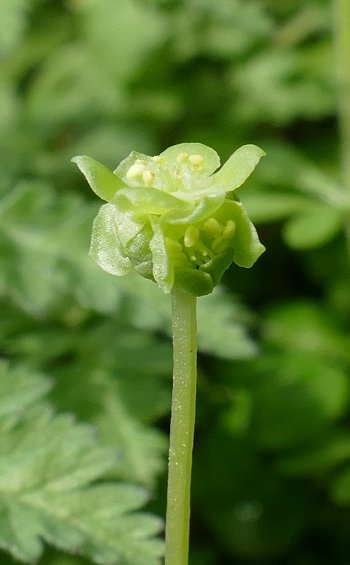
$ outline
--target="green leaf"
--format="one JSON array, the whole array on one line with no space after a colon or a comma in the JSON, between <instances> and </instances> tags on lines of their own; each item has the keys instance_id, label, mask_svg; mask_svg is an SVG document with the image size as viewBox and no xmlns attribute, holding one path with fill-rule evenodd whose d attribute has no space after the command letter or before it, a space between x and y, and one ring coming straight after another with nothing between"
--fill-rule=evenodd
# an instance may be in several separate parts
<instances>
[{"instance_id":1,"label":"green leaf","mask_svg":"<svg viewBox=\"0 0 350 565\"><path fill-rule=\"evenodd\" d=\"M327 473L346 461L350 461L350 435L339 432L323 438L321 442L302 450L297 450L279 458L277 465L279 470L285 475L300 477L305 477Z\"/></svg>"},{"instance_id":2,"label":"green leaf","mask_svg":"<svg viewBox=\"0 0 350 565\"><path fill-rule=\"evenodd\" d=\"M309 203L309 199L307 199L303 196L291 193L283 193L266 190L256 191L252 190L248 190L242 194L242 201L252 221L256 223L265 223L278 222L287 219L290 215L303 209L305 203Z\"/></svg>"},{"instance_id":3,"label":"green leaf","mask_svg":"<svg viewBox=\"0 0 350 565\"><path fill-rule=\"evenodd\" d=\"M162 543L154 537L160 529L160 521L151 516L135 512L147 499L146 492L132 484L99 482L105 474L113 469L117 460L115 451L99 446L93 429L85 425L76 424L71 416L55 415L47 405L40 403L20 410L21 401L12 403L12 414L4 415L6 411L0 398L0 514L0 547L8 551L17 559L28 562L39 558L43 549L42 540L67 551L82 553L101 564L142 565L158 564L162 551ZM0 380L15 380L18 372L5 369ZM38 387L38 377L34 377L33 385ZM16 385L16 394L20 393L20 385ZM5 408L9 404L5 397ZM36 400L33 394L32 403Z\"/></svg>"},{"instance_id":4,"label":"green leaf","mask_svg":"<svg viewBox=\"0 0 350 565\"><path fill-rule=\"evenodd\" d=\"M315 202L312 206L305 207L303 211L290 220L286 225L283 232L284 237L287 243L292 247L296 249L310 249L321 246L333 239L337 233L341 230L343 222L341 213L337 210L327 205Z\"/></svg>"},{"instance_id":5,"label":"green leaf","mask_svg":"<svg viewBox=\"0 0 350 565\"><path fill-rule=\"evenodd\" d=\"M8 417L10 415L21 412L42 398L48 392L51 387L50 380L32 374L23 367L17 368L9 372L6 364L2 362L0 366L0 418Z\"/></svg>"},{"instance_id":6,"label":"green leaf","mask_svg":"<svg viewBox=\"0 0 350 565\"><path fill-rule=\"evenodd\" d=\"M268 345L285 352L311 355L326 362L331 360L348 364L350 360L349 345L350 341L345 329L343 332L336 319L330 313L315 302L296 300L272 308L266 313L262 327L263 339Z\"/></svg>"},{"instance_id":7,"label":"green leaf","mask_svg":"<svg viewBox=\"0 0 350 565\"><path fill-rule=\"evenodd\" d=\"M346 468L344 471L338 474L333 481L332 488L332 497L336 503L342 506L348 506L350 502L350 469Z\"/></svg>"},{"instance_id":8,"label":"green leaf","mask_svg":"<svg viewBox=\"0 0 350 565\"><path fill-rule=\"evenodd\" d=\"M217 287L213 293L198 301L198 336L199 350L228 359L242 359L249 358L255 355L257 351L256 345L248 335L247 326L250 319L242 305ZM129 315L132 324L139 328L170 333L171 321L168 297L159 293L156 287L149 282L140 278L136 281L134 275L119 279L118 283L125 293L125 302L128 306Z\"/></svg>"},{"instance_id":9,"label":"green leaf","mask_svg":"<svg viewBox=\"0 0 350 565\"><path fill-rule=\"evenodd\" d=\"M119 391L119 386L115 385L113 397L109 394L102 399L102 410L95 420L98 429L105 444L115 448L121 455L121 459L118 465L117 473L119 478L129 481L133 481L153 487L155 478L165 468L167 440L159 431L145 426L132 415L122 401L123 397Z\"/></svg>"},{"instance_id":10,"label":"green leaf","mask_svg":"<svg viewBox=\"0 0 350 565\"><path fill-rule=\"evenodd\" d=\"M258 444L269 449L286 449L313 444L317 438L345 413L347 406L349 391L349 384L347 376L344 370L329 363L324 363L320 359L291 353L278 356L269 356L259 362L259 378L255 392L255 409L253 423L253 433Z\"/></svg>"},{"instance_id":11,"label":"green leaf","mask_svg":"<svg viewBox=\"0 0 350 565\"><path fill-rule=\"evenodd\" d=\"M2 0L0 8L0 54L2 56L17 45L21 39L26 26L28 7L24 0Z\"/></svg>"},{"instance_id":12,"label":"green leaf","mask_svg":"<svg viewBox=\"0 0 350 565\"><path fill-rule=\"evenodd\" d=\"M87 255L92 220L95 214L95 208L80 198L73 195L61 194L59 198L51 185L37 181L22 182L0 197L0 294L13 301L27 312L36 316L45 314L55 308L61 308L61 302L64 298L64 308L68 307L68 298L73 299L81 306L107 312L114 309L118 300L118 291L112 278L104 275Z\"/></svg>"},{"instance_id":13,"label":"green leaf","mask_svg":"<svg viewBox=\"0 0 350 565\"><path fill-rule=\"evenodd\" d=\"M88 156L79 156L72 158L72 162L76 163L81 172L83 173L92 189L99 197L108 202L112 202L119 189L125 188L125 184L104 165Z\"/></svg>"}]
</instances>

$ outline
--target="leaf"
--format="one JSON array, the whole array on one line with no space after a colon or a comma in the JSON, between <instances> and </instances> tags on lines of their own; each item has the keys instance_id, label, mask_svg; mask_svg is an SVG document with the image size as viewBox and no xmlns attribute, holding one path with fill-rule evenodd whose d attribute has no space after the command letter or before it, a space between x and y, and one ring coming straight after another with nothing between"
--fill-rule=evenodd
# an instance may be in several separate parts
<instances>
[{"instance_id":1,"label":"leaf","mask_svg":"<svg viewBox=\"0 0 350 565\"><path fill-rule=\"evenodd\" d=\"M283 234L286 241L292 248L299 249L311 249L325 244L335 237L336 234L341 230L343 223L341 214L336 210L327 205L315 202L313 205L306 207L297 215L291 218L283 230Z\"/></svg>"},{"instance_id":2,"label":"leaf","mask_svg":"<svg viewBox=\"0 0 350 565\"><path fill-rule=\"evenodd\" d=\"M325 361L330 360L348 364L350 360L349 347L349 338L328 310L322 307L315 302L311 301L294 300L272 308L267 312L262 327L263 340L269 345L279 350L288 352L292 354L298 353L310 355Z\"/></svg>"},{"instance_id":3,"label":"leaf","mask_svg":"<svg viewBox=\"0 0 350 565\"><path fill-rule=\"evenodd\" d=\"M130 79L147 60L154 50L166 40L166 23L160 11L151 10L141 4L126 0L120 0L117 5L113 0L91 0L87 3L77 4L76 8L83 30L82 34L89 54L91 50L97 57L98 61L103 62L103 66L113 77L123 81ZM109 52L109 57L104 56Z\"/></svg>"},{"instance_id":4,"label":"leaf","mask_svg":"<svg viewBox=\"0 0 350 565\"><path fill-rule=\"evenodd\" d=\"M279 357L275 355L267 356L259 362L257 387L254 395L255 407L252 428L252 432L258 445L268 449L288 449L313 445L318 437L322 434L346 412L349 389L349 383L345 371L329 362L325 363L318 359L310 356L292 353L288 355L284 353Z\"/></svg>"},{"instance_id":5,"label":"leaf","mask_svg":"<svg viewBox=\"0 0 350 565\"><path fill-rule=\"evenodd\" d=\"M249 338L246 325L250 318L241 305L227 295L220 289L216 288L213 293L198 301L198 338L199 350L228 359L242 359L254 356L258 352L255 343ZM148 281L140 279L136 282L133 275L118 280L118 283L126 294L129 314L132 324L139 328L155 331L164 331L170 335L171 329L169 298L160 294L158 289Z\"/></svg>"},{"instance_id":6,"label":"leaf","mask_svg":"<svg viewBox=\"0 0 350 565\"><path fill-rule=\"evenodd\" d=\"M346 468L344 471L338 474L333 481L332 488L332 496L335 502L339 505L344 506L348 506L350 502L350 469Z\"/></svg>"},{"instance_id":7,"label":"leaf","mask_svg":"<svg viewBox=\"0 0 350 565\"><path fill-rule=\"evenodd\" d=\"M28 8L24 0L2 0L0 8L0 54L2 56L15 47L21 41L26 25Z\"/></svg>"},{"instance_id":8,"label":"leaf","mask_svg":"<svg viewBox=\"0 0 350 565\"><path fill-rule=\"evenodd\" d=\"M288 193L282 193L275 191L261 190L260 192L251 190L248 190L242 194L242 201L250 217L254 223L269 223L284 220L294 213L299 211L304 207L306 199L304 196Z\"/></svg>"},{"instance_id":9,"label":"leaf","mask_svg":"<svg viewBox=\"0 0 350 565\"><path fill-rule=\"evenodd\" d=\"M115 394L106 396L102 400L102 410L95 420L97 427L105 444L115 447L122 456L118 466L118 477L128 481L132 480L153 487L154 479L165 466L165 456L167 444L167 440L159 431L149 428L142 424L128 412L122 401L122 397L118 392L119 387L115 385Z\"/></svg>"},{"instance_id":10,"label":"leaf","mask_svg":"<svg viewBox=\"0 0 350 565\"><path fill-rule=\"evenodd\" d=\"M350 435L338 432L325 437L321 442L302 450L297 450L280 458L277 463L278 469L285 475L299 477L306 477L316 475L325 474L346 461L350 460Z\"/></svg>"},{"instance_id":11,"label":"leaf","mask_svg":"<svg viewBox=\"0 0 350 565\"><path fill-rule=\"evenodd\" d=\"M162 543L154 537L160 529L160 521L151 516L135 512L148 499L145 491L131 484L97 482L116 465L116 455L114 451L98 445L93 429L85 425L76 424L71 416L54 415L49 407L42 403L20 411L21 401L12 403L11 414L0 416L0 546L22 561L29 562L40 557L43 549L42 540L73 553L83 553L96 562L107 565L156 565L162 552ZM17 372L5 367L1 379L16 379ZM0 403L0 414L5 413L2 397ZM39 378L33 376L33 384L38 386ZM16 395L20 392L20 385L17 385Z\"/></svg>"},{"instance_id":12,"label":"leaf","mask_svg":"<svg viewBox=\"0 0 350 565\"><path fill-rule=\"evenodd\" d=\"M114 309L118 299L117 289L112 278L105 277L87 255L92 220L96 209L79 197L63 194L59 198L52 186L40 181L19 183L13 190L3 194L0 199L0 293L13 301L26 311L34 315L42 315L52 309L54 305L59 307L60 302L64 297L67 308L67 296L75 297L82 306L106 312Z\"/></svg>"}]
</instances>

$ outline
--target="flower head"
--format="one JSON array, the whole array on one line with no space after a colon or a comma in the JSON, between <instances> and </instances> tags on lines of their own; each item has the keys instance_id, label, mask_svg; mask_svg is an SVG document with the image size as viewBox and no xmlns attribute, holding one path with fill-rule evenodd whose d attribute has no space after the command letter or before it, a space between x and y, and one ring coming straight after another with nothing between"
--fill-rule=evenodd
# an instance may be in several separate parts
<instances>
[{"instance_id":1,"label":"flower head","mask_svg":"<svg viewBox=\"0 0 350 565\"><path fill-rule=\"evenodd\" d=\"M238 149L218 171L221 159L213 149L198 143L185 143L172 146L159 155L153 157L133 152L113 171L88 156L80 156L73 159L86 178L94 192L108 203L101 207L94 223L90 253L101 268L115 275L124 275L133 270L157 283L163 291L169 292L173 286L179 286L198 296L210 293L220 280L226 269L234 262L243 267L250 267L265 250L241 203L234 199L233 191L244 183L264 154L256 145L246 145Z\"/></svg>"}]
</instances>

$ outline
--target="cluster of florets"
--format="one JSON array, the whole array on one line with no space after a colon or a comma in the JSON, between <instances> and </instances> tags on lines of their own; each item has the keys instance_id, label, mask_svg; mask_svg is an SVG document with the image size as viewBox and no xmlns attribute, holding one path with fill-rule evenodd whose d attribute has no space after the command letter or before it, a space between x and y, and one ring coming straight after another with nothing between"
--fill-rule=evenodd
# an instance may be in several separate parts
<instances>
[{"instance_id":1,"label":"cluster of florets","mask_svg":"<svg viewBox=\"0 0 350 565\"><path fill-rule=\"evenodd\" d=\"M104 270L116 275L123 275L133 270L145 277L156 281L165 292L169 292L173 286L180 286L198 296L209 293L220 280L224 272L233 261L242 266L250 267L264 250L241 203L234 199L232 191L243 183L253 170L264 151L250 144L237 150L220 170L215 173L221 163L214 149L195 143L189 143L171 147L158 156L149 156L133 152L123 161L113 173L103 165L86 156L74 158L95 192L109 203L102 206L95 221L90 253Z\"/></svg>"}]
</instances>

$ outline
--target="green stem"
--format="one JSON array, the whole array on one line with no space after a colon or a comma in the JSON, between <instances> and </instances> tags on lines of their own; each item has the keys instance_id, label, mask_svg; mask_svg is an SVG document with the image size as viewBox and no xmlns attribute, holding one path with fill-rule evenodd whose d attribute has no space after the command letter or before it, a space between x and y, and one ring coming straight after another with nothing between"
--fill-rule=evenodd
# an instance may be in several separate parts
<instances>
[{"instance_id":1,"label":"green stem","mask_svg":"<svg viewBox=\"0 0 350 565\"><path fill-rule=\"evenodd\" d=\"M166 550L165 565L188 565L190 505L190 493L193 441L195 420L196 386L196 359L197 355L196 336L196 297L181 289L177 288L172 291L173 335L173 384L172 411L170 431L168 486L166 525Z\"/></svg>"}]
</instances>

